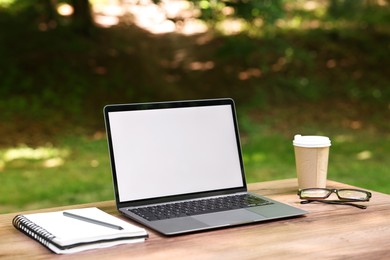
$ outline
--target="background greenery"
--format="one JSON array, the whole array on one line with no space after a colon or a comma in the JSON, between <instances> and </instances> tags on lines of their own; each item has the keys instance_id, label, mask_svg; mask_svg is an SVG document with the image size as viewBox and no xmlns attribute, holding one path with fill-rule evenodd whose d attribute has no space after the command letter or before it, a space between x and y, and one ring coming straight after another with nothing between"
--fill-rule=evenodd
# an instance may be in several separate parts
<instances>
[{"instance_id":1,"label":"background greenery","mask_svg":"<svg viewBox=\"0 0 390 260\"><path fill-rule=\"evenodd\" d=\"M152 34L136 26L126 14L118 25L108 28L92 26L82 30L72 22L72 18L49 15L48 8L40 2L26 0L4 1L0 2L0 117L0 213L53 206L113 199L109 161L103 123L102 109L104 104L221 97L233 97L237 104L247 178L251 182L295 177L295 170L292 140L295 133L328 135L332 141L328 178L390 194L389 173L390 138L389 134L390 86L390 10L388 1L331 0L327 1L260 1L193 1L192 8L199 10L198 16L208 25L209 31L200 34L186 35L176 33ZM223 25L229 19L240 22L240 30L228 35Z\"/></svg>"}]
</instances>

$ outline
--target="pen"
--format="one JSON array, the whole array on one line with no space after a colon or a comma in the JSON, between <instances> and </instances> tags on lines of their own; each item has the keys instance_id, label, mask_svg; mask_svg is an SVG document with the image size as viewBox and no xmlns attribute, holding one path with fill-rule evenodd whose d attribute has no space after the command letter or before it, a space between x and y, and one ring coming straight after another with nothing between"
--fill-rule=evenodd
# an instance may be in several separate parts
<instances>
[{"instance_id":1,"label":"pen","mask_svg":"<svg viewBox=\"0 0 390 260\"><path fill-rule=\"evenodd\" d=\"M89 218L82 216L67 212L63 212L63 215L67 217L73 218L79 220L87 222L94 224L103 226L115 229L122 230L124 229L120 226L115 225L101 221Z\"/></svg>"}]
</instances>

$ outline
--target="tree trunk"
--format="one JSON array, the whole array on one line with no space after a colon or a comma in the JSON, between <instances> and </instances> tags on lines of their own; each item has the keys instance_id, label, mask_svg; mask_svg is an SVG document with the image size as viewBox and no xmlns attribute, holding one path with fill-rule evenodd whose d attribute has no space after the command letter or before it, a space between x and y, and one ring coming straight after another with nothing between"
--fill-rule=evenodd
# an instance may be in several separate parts
<instances>
[{"instance_id":1,"label":"tree trunk","mask_svg":"<svg viewBox=\"0 0 390 260\"><path fill-rule=\"evenodd\" d=\"M72 16L72 23L76 31L87 36L89 36L93 27L93 22L91 8L88 0L71 0L74 10L74 12Z\"/></svg>"}]
</instances>

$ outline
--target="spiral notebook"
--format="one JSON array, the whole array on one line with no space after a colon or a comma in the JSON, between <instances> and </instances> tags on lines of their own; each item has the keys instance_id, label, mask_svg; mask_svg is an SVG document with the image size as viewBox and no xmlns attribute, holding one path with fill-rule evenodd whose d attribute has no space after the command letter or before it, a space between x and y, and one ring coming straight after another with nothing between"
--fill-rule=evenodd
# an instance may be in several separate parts
<instances>
[{"instance_id":1,"label":"spiral notebook","mask_svg":"<svg viewBox=\"0 0 390 260\"><path fill-rule=\"evenodd\" d=\"M108 247L123 244L142 242L146 239L148 235L145 229L138 227L113 216L97 208L86 208L82 209L67 210L65 214L61 211L20 215L15 216L13 220L13 225L19 230L48 248L52 251L58 254L67 254L79 252L92 249Z\"/></svg>"}]
</instances>

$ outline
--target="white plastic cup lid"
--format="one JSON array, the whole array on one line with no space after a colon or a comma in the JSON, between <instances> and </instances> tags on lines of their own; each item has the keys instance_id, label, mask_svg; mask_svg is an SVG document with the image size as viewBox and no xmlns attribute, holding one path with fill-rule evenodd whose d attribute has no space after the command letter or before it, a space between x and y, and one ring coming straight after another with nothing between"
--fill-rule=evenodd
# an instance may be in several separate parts
<instances>
[{"instance_id":1,"label":"white plastic cup lid","mask_svg":"<svg viewBox=\"0 0 390 260\"><path fill-rule=\"evenodd\" d=\"M303 136L298 134L294 136L293 145L295 146L312 148L317 147L327 147L331 146L331 142L329 138L325 136Z\"/></svg>"}]
</instances>

